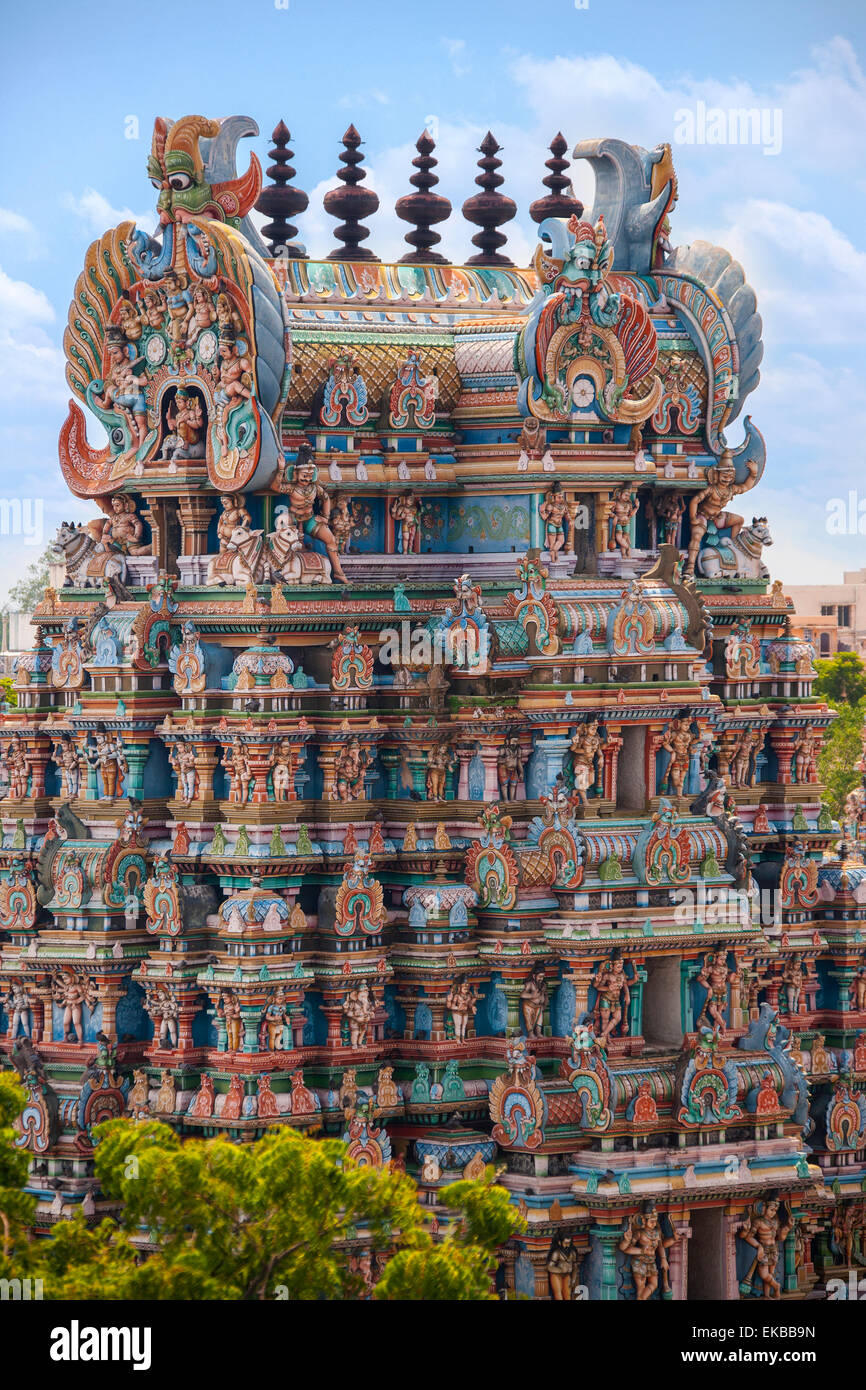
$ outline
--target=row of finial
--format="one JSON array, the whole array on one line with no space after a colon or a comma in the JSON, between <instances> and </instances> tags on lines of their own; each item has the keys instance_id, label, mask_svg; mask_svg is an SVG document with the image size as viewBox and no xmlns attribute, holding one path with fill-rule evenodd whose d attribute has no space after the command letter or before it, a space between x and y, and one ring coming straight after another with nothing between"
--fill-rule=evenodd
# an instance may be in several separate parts
<instances>
[{"instance_id":1,"label":"row of finial","mask_svg":"<svg viewBox=\"0 0 866 1390\"><path fill-rule=\"evenodd\" d=\"M342 182L324 196L325 211L339 221L334 237L342 244L329 253L329 260L376 261L380 258L361 244L370 234L363 221L379 208L378 195L366 184L360 135L352 124L343 136L338 179ZM415 144L418 152L409 181L415 190L396 201L396 216L411 225L404 238L412 249L401 258L401 263L448 263L447 258L433 248L442 240L434 226L448 218L453 208L449 200L433 191L437 182L434 140L426 129ZM480 144L479 174L475 181L481 191L464 201L462 214L480 229L471 239L478 252L467 263L471 265L508 266L514 264L501 250L508 238L499 228L516 216L516 203L498 191L504 181L499 157L501 147L489 131ZM289 220L308 208L308 194L292 185L295 172L288 128L282 120L273 131L272 163L266 173L272 183L264 188L255 207L272 220L262 229L274 255L302 258L307 254L294 240L298 230ZM547 175L542 182L549 192L531 204L529 213L538 224L547 217L580 216L584 206L574 195L567 172L567 142L559 132L550 143L551 158L546 161Z\"/></svg>"}]
</instances>

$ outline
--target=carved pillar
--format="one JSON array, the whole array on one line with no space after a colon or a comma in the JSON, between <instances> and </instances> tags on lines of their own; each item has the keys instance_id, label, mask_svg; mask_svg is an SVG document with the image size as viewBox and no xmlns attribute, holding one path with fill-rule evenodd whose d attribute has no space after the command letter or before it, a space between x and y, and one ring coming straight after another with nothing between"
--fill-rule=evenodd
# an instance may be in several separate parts
<instances>
[{"instance_id":1,"label":"carved pillar","mask_svg":"<svg viewBox=\"0 0 866 1390\"><path fill-rule=\"evenodd\" d=\"M186 494L179 497L177 502L181 528L181 553L185 556L202 555L208 553L208 526L215 510L214 503L210 498L198 495Z\"/></svg>"},{"instance_id":2,"label":"carved pillar","mask_svg":"<svg viewBox=\"0 0 866 1390\"><path fill-rule=\"evenodd\" d=\"M603 749L602 797L615 803L617 794L617 783L618 757L623 744L623 738L617 733L613 733L608 730Z\"/></svg>"},{"instance_id":3,"label":"carved pillar","mask_svg":"<svg viewBox=\"0 0 866 1390\"><path fill-rule=\"evenodd\" d=\"M797 731L789 728L769 730L769 740L777 759L777 782L783 785L789 785L793 782L792 771L792 763L795 743L797 738Z\"/></svg>"},{"instance_id":4,"label":"carved pillar","mask_svg":"<svg viewBox=\"0 0 866 1390\"><path fill-rule=\"evenodd\" d=\"M180 525L177 508L174 499L158 496L149 497L145 496L145 507L142 514L151 527L152 537L152 550L158 561L158 568L172 573L175 569L179 539Z\"/></svg>"}]
</instances>

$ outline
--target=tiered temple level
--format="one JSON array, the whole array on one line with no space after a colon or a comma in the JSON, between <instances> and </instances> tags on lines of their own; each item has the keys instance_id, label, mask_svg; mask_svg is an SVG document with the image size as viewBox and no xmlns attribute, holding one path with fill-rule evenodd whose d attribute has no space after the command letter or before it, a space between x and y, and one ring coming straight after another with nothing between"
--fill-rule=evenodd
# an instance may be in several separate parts
<instances>
[{"instance_id":1,"label":"tiered temple level","mask_svg":"<svg viewBox=\"0 0 866 1390\"><path fill-rule=\"evenodd\" d=\"M567 191L565 141L554 139L533 266L514 269L497 228L511 218L492 135L482 145L480 193L466 203L480 253L463 268L430 251L451 208L433 192L432 139L419 140L414 193L401 201L411 252L395 265L358 251L375 195L363 183L357 131L346 132L341 189L327 196L343 247L323 262L307 259L288 218L304 208L283 124L274 132L273 185L262 194L258 162L237 177L234 150L254 122L193 117L156 123L149 172L159 192L159 236L125 223L92 245L70 309L66 346L70 389L106 427L107 445L91 447L75 400L60 439L60 463L71 491L101 508L101 520L59 531L56 582L38 608L36 645L17 667L17 706L2 713L1 1051L23 1074L30 1097L21 1127L44 1228L81 1203L94 1220L107 1206L92 1181L92 1127L110 1115L159 1116L185 1134L253 1138L278 1123L343 1135L359 1162L406 1165L435 1209L440 1185L495 1159L528 1227L502 1254L500 1287L533 1297L611 1299L803 1296L861 1259L866 1138L866 867L832 851L840 832L821 803L815 761L832 714L812 693L812 650L789 635L789 603L760 560L769 526L730 509L763 473L764 442L746 416L744 443L731 449L724 435L757 382L761 328L753 293L728 253L701 243L673 249L668 217L677 197L670 152L591 140L574 151L596 168L596 205L588 216ZM271 219L267 248L248 216L256 200Z\"/></svg>"}]
</instances>

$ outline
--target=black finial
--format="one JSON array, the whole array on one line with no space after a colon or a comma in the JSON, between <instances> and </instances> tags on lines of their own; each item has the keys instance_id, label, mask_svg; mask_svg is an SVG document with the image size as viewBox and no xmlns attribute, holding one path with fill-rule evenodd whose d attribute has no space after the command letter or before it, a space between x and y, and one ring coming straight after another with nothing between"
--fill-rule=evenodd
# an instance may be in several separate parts
<instances>
[{"instance_id":1,"label":"black finial","mask_svg":"<svg viewBox=\"0 0 866 1390\"><path fill-rule=\"evenodd\" d=\"M472 239L472 244L479 248L479 254L466 261L470 265L492 265L511 266L513 262L497 250L506 243L507 237L495 228L516 216L516 204L510 199L496 191L505 179L496 172L503 162L496 157L501 147L489 131L478 148L483 157L477 162L481 172L474 181L483 191L471 197L463 205L462 211L466 218L482 228Z\"/></svg>"},{"instance_id":2,"label":"black finial","mask_svg":"<svg viewBox=\"0 0 866 1390\"><path fill-rule=\"evenodd\" d=\"M262 213L272 219L262 230L274 256L286 256L297 259L306 258L306 253L300 245L294 244L292 239L297 236L297 228L287 220L303 212L308 206L308 194L289 183L296 173L290 162L294 152L289 148L290 132L282 119L272 133L273 147L267 154L274 162L266 171L271 184L264 188L255 206Z\"/></svg>"},{"instance_id":3,"label":"black finial","mask_svg":"<svg viewBox=\"0 0 866 1390\"><path fill-rule=\"evenodd\" d=\"M378 261L378 257L367 248L361 248L359 243L369 236L369 229L361 224L361 219L371 215L379 207L379 198L372 189L358 187L367 175L361 166L364 157L359 151L361 137L351 124L342 139L344 150L340 155L340 160L345 167L336 172L344 186L330 190L324 197L324 208L328 214L344 221L335 228L334 236L345 245L335 249L327 257L331 260L360 261Z\"/></svg>"},{"instance_id":4,"label":"black finial","mask_svg":"<svg viewBox=\"0 0 866 1390\"><path fill-rule=\"evenodd\" d=\"M430 191L439 181L433 170L438 162L432 155L435 143L426 128L415 145L419 156L413 160L413 166L418 172L409 177L417 192L399 198L394 208L399 218L414 225L415 229L405 235L406 242L415 249L401 258L401 263L448 263L446 257L430 249L441 240L440 234L431 230L432 225L447 219L453 207L448 199Z\"/></svg>"},{"instance_id":5,"label":"black finial","mask_svg":"<svg viewBox=\"0 0 866 1390\"><path fill-rule=\"evenodd\" d=\"M537 224L550 217L558 217L583 216L584 204L574 196L570 178L564 173L569 167L569 161L564 157L568 147L564 136L559 131L550 144L551 158L547 160L545 166L550 172L542 181L544 186L550 190L548 194L532 203L529 209L530 215Z\"/></svg>"}]
</instances>

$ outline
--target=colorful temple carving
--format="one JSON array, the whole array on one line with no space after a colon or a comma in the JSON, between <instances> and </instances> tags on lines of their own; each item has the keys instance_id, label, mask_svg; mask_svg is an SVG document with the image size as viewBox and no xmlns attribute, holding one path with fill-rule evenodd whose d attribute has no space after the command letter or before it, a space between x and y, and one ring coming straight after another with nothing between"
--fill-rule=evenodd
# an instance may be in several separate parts
<instances>
[{"instance_id":1,"label":"colorful temple carving","mask_svg":"<svg viewBox=\"0 0 866 1390\"><path fill-rule=\"evenodd\" d=\"M159 196L155 235L126 222L92 244L73 295L65 341L71 404L59 443L64 479L100 516L59 530L55 549L66 575L37 608L34 648L17 663L17 706L3 709L0 877L0 1050L29 1092L20 1132L44 1229L62 1205L106 1209L92 1178L93 1126L112 1115L158 1116L185 1134L251 1139L282 1123L343 1137L359 1163L405 1165L435 1209L440 1186L493 1160L527 1227L501 1252L500 1288L534 1298L612 1300L804 1297L866 1258L866 871L856 847L864 796L852 798L850 846L822 803L815 762L833 713L813 694L812 648L790 635L790 605L761 558L772 537L766 520L736 514L765 467L764 441L746 414L738 447L727 436L758 380L762 324L741 267L720 247L671 242L677 183L668 145L649 152L617 140L583 141L573 152L596 170L596 203L588 215L568 191L564 138L553 140L532 266L517 269L502 250L515 205L501 193L497 141L482 142L478 192L464 205L479 253L459 267L434 250L451 204L433 192L433 140L420 138L411 193L399 202L410 252L388 265L362 244L377 195L365 184L358 131L346 131L339 186L326 196L339 246L325 261L308 260L289 221L308 200L290 185L288 129L277 126L269 188L254 156L238 175L235 153L251 119L156 121L148 172ZM87 443L85 410L104 426L105 445ZM271 218L266 245L249 216L256 203Z\"/></svg>"}]
</instances>

